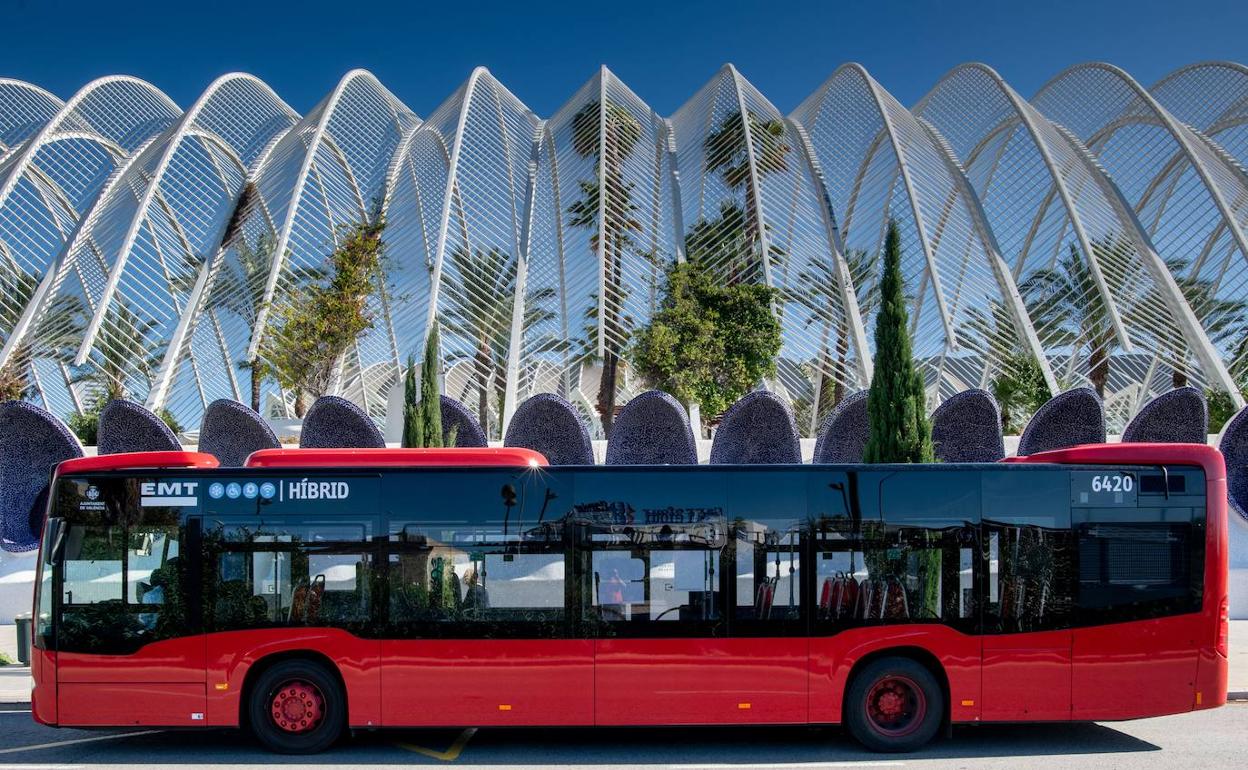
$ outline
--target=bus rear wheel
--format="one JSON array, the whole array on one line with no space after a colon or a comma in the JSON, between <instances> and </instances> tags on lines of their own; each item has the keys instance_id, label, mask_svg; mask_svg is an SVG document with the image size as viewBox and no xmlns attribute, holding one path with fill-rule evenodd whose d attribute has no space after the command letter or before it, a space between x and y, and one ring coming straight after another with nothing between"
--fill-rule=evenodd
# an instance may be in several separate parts
<instances>
[{"instance_id":1,"label":"bus rear wheel","mask_svg":"<svg viewBox=\"0 0 1248 770\"><path fill-rule=\"evenodd\" d=\"M940 728L944 714L944 698L938 681L928 668L911 658L899 657L885 657L871 662L853 676L845 702L843 721L853 737L870 750L882 752L906 752L916 750L930 741Z\"/></svg>"},{"instance_id":2,"label":"bus rear wheel","mask_svg":"<svg viewBox=\"0 0 1248 770\"><path fill-rule=\"evenodd\" d=\"M291 660L278 663L262 673L251 689L249 707L250 726L257 739L270 751L287 754L306 754L319 752L329 747L341 736L346 719L345 698L337 681L323 666L310 661Z\"/></svg>"}]
</instances>

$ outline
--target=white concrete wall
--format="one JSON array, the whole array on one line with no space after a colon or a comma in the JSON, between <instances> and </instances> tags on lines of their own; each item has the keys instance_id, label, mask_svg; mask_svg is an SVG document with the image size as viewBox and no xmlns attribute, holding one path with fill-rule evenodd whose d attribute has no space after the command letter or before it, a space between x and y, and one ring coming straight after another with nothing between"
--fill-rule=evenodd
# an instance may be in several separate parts
<instances>
[{"instance_id":1,"label":"white concrete wall","mask_svg":"<svg viewBox=\"0 0 1248 770\"><path fill-rule=\"evenodd\" d=\"M1230 617L1237 620L1248 620L1248 522L1232 511L1230 515L1229 529L1230 541L1229 558L1230 574L1229 595Z\"/></svg>"},{"instance_id":2,"label":"white concrete wall","mask_svg":"<svg viewBox=\"0 0 1248 770\"><path fill-rule=\"evenodd\" d=\"M32 612L33 591L36 563L36 553L13 554L0 552L0 625L12 625L15 615Z\"/></svg>"}]
</instances>

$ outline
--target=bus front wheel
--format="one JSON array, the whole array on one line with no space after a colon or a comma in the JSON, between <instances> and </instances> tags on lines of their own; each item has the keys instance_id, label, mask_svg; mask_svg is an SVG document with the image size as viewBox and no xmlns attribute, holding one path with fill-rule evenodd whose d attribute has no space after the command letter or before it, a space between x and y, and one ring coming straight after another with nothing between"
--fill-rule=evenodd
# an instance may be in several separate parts
<instances>
[{"instance_id":1,"label":"bus front wheel","mask_svg":"<svg viewBox=\"0 0 1248 770\"><path fill-rule=\"evenodd\" d=\"M916 750L931 740L939 729L943 719L944 699L940 684L929 669L917 661L907 657L884 657L869 663L856 673L851 681L844 706L843 722L853 737L870 750L884 752L904 752Z\"/></svg>"},{"instance_id":2,"label":"bus front wheel","mask_svg":"<svg viewBox=\"0 0 1248 770\"><path fill-rule=\"evenodd\" d=\"M268 750L288 754L307 754L322 751L334 743L342 733L346 719L345 698L337 681L322 665L306 660L289 660L278 663L261 673L251 690L249 708L250 727L257 738Z\"/></svg>"}]
</instances>

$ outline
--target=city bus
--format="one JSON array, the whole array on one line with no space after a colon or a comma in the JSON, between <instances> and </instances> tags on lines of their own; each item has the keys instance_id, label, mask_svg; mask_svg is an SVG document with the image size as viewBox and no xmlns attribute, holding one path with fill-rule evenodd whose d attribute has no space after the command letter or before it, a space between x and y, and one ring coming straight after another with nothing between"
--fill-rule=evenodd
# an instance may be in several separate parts
<instances>
[{"instance_id":1,"label":"city bus","mask_svg":"<svg viewBox=\"0 0 1248 770\"><path fill-rule=\"evenodd\" d=\"M873 751L911 751L956 725L999 722L1121 720L1212 708L1225 704L1227 684L1227 490L1222 455L1203 445L1116 444L1083 446L990 464L550 467L541 455L524 449L430 450L264 450L240 468L222 468L208 455L180 451L66 460L53 473L36 580L32 712L41 724L72 727L247 728L271 751L306 754L326 749L348 731L437 726L839 725Z\"/></svg>"}]
</instances>

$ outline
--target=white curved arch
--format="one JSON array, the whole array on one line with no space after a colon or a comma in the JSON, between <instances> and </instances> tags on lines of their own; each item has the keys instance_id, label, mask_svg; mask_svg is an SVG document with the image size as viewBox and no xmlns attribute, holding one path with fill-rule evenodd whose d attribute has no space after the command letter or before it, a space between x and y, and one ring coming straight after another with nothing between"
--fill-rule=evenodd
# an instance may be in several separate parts
<instances>
[{"instance_id":1,"label":"white curved arch","mask_svg":"<svg viewBox=\"0 0 1248 770\"><path fill-rule=\"evenodd\" d=\"M470 75L458 114L449 164L442 211L440 217L438 234L435 245L434 264L430 282L430 293L428 317L420 349L424 348L437 312L439 291L440 287L454 192L456 188L459 163L465 126L479 80L490 73L485 67L476 67Z\"/></svg>"},{"instance_id":2,"label":"white curved arch","mask_svg":"<svg viewBox=\"0 0 1248 770\"><path fill-rule=\"evenodd\" d=\"M1038 90L1035 99L1040 98L1063 79L1086 69L1102 70L1121 80L1152 113L1154 118L1171 136L1186 159L1196 171L1243 254L1248 258L1248 238L1227 201L1220 187L1212 177L1210 172L1194 148L1189 129L1181 126L1157 101L1148 90L1144 89L1136 80L1119 67L1103 62L1092 62L1070 66L1049 80Z\"/></svg>"},{"instance_id":3,"label":"white curved arch","mask_svg":"<svg viewBox=\"0 0 1248 770\"><path fill-rule=\"evenodd\" d=\"M365 78L382 87L375 77L365 69L355 69L350 71L339 81L322 107L316 121L310 141L304 151L304 156L294 190L279 232L272 265L266 283L264 297L247 350L247 359L254 359L258 352L274 296L293 228L316 154L326 137L326 129L336 110L344 92L356 79ZM296 135L292 135L292 141L301 141ZM357 187L356 194L361 195Z\"/></svg>"},{"instance_id":4,"label":"white curved arch","mask_svg":"<svg viewBox=\"0 0 1248 770\"><path fill-rule=\"evenodd\" d=\"M1126 352L1131 352L1134 348L1117 307L1117 302L1109 289L1100 266L1094 254L1084 226L1064 177L1058 169L1046 140L1041 134L1030 105L1021 98L994 69L984 64L978 62L960 65L945 75L914 108L914 114L919 115L927 101L943 84L964 69L975 69L985 74L1012 106L1015 115L1028 132L1045 166L1063 204L1087 262L1120 344ZM1094 176L1100 174L1099 169L1093 169Z\"/></svg>"},{"instance_id":5,"label":"white curved arch","mask_svg":"<svg viewBox=\"0 0 1248 770\"><path fill-rule=\"evenodd\" d=\"M236 81L253 83L268 91L279 104L285 105L264 83L254 76L243 73L231 73L217 78L185 113L171 130L154 168L146 182L144 193L130 220L124 239L111 268L99 303L84 334L74 360L76 367L84 364L93 345L139 232L172 159L195 124L204 108L211 103L216 94L223 86ZM246 169L232 148L225 146L240 172L246 175ZM235 203L242 190L242 186L232 197ZM99 197L96 206L106 199ZM163 390L158 400L163 398ZM223 222L223 228L229 223Z\"/></svg>"},{"instance_id":6,"label":"white curved arch","mask_svg":"<svg viewBox=\"0 0 1248 770\"><path fill-rule=\"evenodd\" d=\"M181 111L172 100L159 89L143 80L130 76L119 75L104 77L91 81L66 102L61 111L22 146L20 158L0 185L0 208L4 205L19 180L24 173L38 151L70 116L75 112L79 105L96 91L112 83L127 82L149 90L155 96L166 103L173 113L177 114Z\"/></svg>"}]
</instances>

